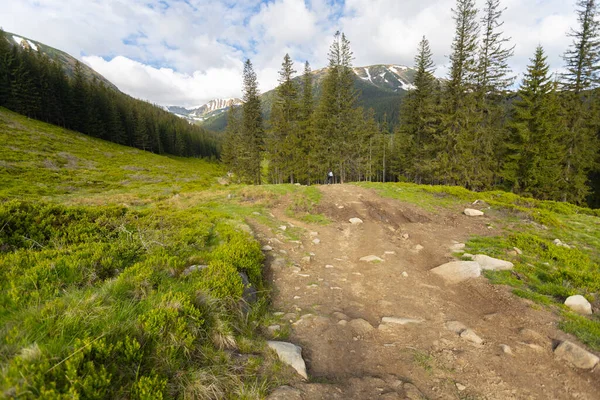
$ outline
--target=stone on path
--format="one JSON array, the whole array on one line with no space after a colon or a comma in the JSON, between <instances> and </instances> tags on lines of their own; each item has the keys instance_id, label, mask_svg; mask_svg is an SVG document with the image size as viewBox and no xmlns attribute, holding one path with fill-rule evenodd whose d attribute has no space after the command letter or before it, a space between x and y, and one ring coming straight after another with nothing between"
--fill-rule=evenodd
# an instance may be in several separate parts
<instances>
[{"instance_id":1,"label":"stone on path","mask_svg":"<svg viewBox=\"0 0 600 400\"><path fill-rule=\"evenodd\" d=\"M287 230L287 226L283 225L278 227L280 228L279 229L283 231L286 231Z\"/></svg>"},{"instance_id":2,"label":"stone on path","mask_svg":"<svg viewBox=\"0 0 600 400\"><path fill-rule=\"evenodd\" d=\"M481 274L481 266L476 261L453 261L437 267L430 271L443 278L447 283L454 284L459 283L472 278L478 278Z\"/></svg>"},{"instance_id":3,"label":"stone on path","mask_svg":"<svg viewBox=\"0 0 600 400\"><path fill-rule=\"evenodd\" d=\"M420 251L424 249L424 247L422 245L418 244L413 248L417 251Z\"/></svg>"},{"instance_id":4,"label":"stone on path","mask_svg":"<svg viewBox=\"0 0 600 400\"><path fill-rule=\"evenodd\" d=\"M303 400L302 392L298 389L287 386L283 386L278 388L272 393L267 397L267 400Z\"/></svg>"},{"instance_id":5,"label":"stone on path","mask_svg":"<svg viewBox=\"0 0 600 400\"><path fill-rule=\"evenodd\" d=\"M503 344L501 344L500 347L503 353L509 355L513 355L513 353L511 347L507 345Z\"/></svg>"},{"instance_id":6,"label":"stone on path","mask_svg":"<svg viewBox=\"0 0 600 400\"><path fill-rule=\"evenodd\" d=\"M358 335L363 335L370 332L374 329L372 325L367 321L363 319L359 318L358 319L354 319L348 322L348 324L354 333Z\"/></svg>"},{"instance_id":7,"label":"stone on path","mask_svg":"<svg viewBox=\"0 0 600 400\"><path fill-rule=\"evenodd\" d=\"M475 332L470 329L465 329L460 333L460 337L470 342L477 344L481 344L483 343L483 339L478 336Z\"/></svg>"},{"instance_id":8,"label":"stone on path","mask_svg":"<svg viewBox=\"0 0 600 400\"><path fill-rule=\"evenodd\" d=\"M274 249L271 246L267 245L266 245L262 247L262 250L265 251L271 251Z\"/></svg>"},{"instance_id":9,"label":"stone on path","mask_svg":"<svg viewBox=\"0 0 600 400\"><path fill-rule=\"evenodd\" d=\"M558 345L554 351L555 356L558 358L569 362L579 369L590 369L596 366L600 360L597 356L578 346L568 341L564 341Z\"/></svg>"},{"instance_id":10,"label":"stone on path","mask_svg":"<svg viewBox=\"0 0 600 400\"><path fill-rule=\"evenodd\" d=\"M405 318L391 317L383 317L382 320L382 324L392 324L401 325L414 324L418 324L424 322L424 320L420 319Z\"/></svg>"},{"instance_id":11,"label":"stone on path","mask_svg":"<svg viewBox=\"0 0 600 400\"><path fill-rule=\"evenodd\" d=\"M351 218L350 217L349 222L354 225L362 224L363 222L360 218L354 217L355 218Z\"/></svg>"},{"instance_id":12,"label":"stone on path","mask_svg":"<svg viewBox=\"0 0 600 400\"><path fill-rule=\"evenodd\" d=\"M301 259L301 262L306 264L310 263L312 259L311 256L306 256Z\"/></svg>"},{"instance_id":13,"label":"stone on path","mask_svg":"<svg viewBox=\"0 0 600 400\"><path fill-rule=\"evenodd\" d=\"M579 314L586 315L592 315L592 309L591 305L586 298L580 295L575 295L567 298L564 304L568 307L573 311Z\"/></svg>"},{"instance_id":14,"label":"stone on path","mask_svg":"<svg viewBox=\"0 0 600 400\"><path fill-rule=\"evenodd\" d=\"M384 260L374 255L370 255L368 256L367 256L360 258L360 261L371 262L381 262Z\"/></svg>"},{"instance_id":15,"label":"stone on path","mask_svg":"<svg viewBox=\"0 0 600 400\"><path fill-rule=\"evenodd\" d=\"M268 341L267 343L269 347L275 351L282 362L291 366L299 373L303 378L308 379L305 363L302 357L302 347L287 342L273 341Z\"/></svg>"},{"instance_id":16,"label":"stone on path","mask_svg":"<svg viewBox=\"0 0 600 400\"><path fill-rule=\"evenodd\" d=\"M467 216L472 216L470 217L477 216L483 216L484 214L482 211L474 209L467 208L462 212Z\"/></svg>"},{"instance_id":17,"label":"stone on path","mask_svg":"<svg viewBox=\"0 0 600 400\"><path fill-rule=\"evenodd\" d=\"M320 239L316 238L312 240L312 243L316 245L320 244L321 240L320 242Z\"/></svg>"},{"instance_id":18,"label":"stone on path","mask_svg":"<svg viewBox=\"0 0 600 400\"><path fill-rule=\"evenodd\" d=\"M481 269L486 270L511 270L515 265L511 262L498 259L481 254L478 254L473 257L473 261L477 262L481 267Z\"/></svg>"},{"instance_id":19,"label":"stone on path","mask_svg":"<svg viewBox=\"0 0 600 400\"><path fill-rule=\"evenodd\" d=\"M458 321L449 321L445 323L446 330L447 329L457 334L459 334L463 331L467 329L467 327L463 324Z\"/></svg>"},{"instance_id":20,"label":"stone on path","mask_svg":"<svg viewBox=\"0 0 600 400\"><path fill-rule=\"evenodd\" d=\"M403 273L402 271L402 276L406 278L407 276L408 278L408 274L405 270Z\"/></svg>"},{"instance_id":21,"label":"stone on path","mask_svg":"<svg viewBox=\"0 0 600 400\"><path fill-rule=\"evenodd\" d=\"M325 268L327 269L331 269L335 267L332 265L326 265Z\"/></svg>"},{"instance_id":22,"label":"stone on path","mask_svg":"<svg viewBox=\"0 0 600 400\"><path fill-rule=\"evenodd\" d=\"M318 232L310 232L310 236L314 236L312 237L317 236L318 236Z\"/></svg>"},{"instance_id":23,"label":"stone on path","mask_svg":"<svg viewBox=\"0 0 600 400\"><path fill-rule=\"evenodd\" d=\"M462 384L457 382L456 384L455 384L457 388L459 391L463 391L466 390L466 386L462 385Z\"/></svg>"}]
</instances>

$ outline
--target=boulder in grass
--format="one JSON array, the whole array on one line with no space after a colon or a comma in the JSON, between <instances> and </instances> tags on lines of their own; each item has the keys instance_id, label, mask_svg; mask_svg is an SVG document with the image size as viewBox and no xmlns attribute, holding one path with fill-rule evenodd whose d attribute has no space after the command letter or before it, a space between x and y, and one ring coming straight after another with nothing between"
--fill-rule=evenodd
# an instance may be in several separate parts
<instances>
[{"instance_id":1,"label":"boulder in grass","mask_svg":"<svg viewBox=\"0 0 600 400\"><path fill-rule=\"evenodd\" d=\"M573 311L579 314L584 315L592 315L592 309L591 305L586 298L580 295L575 295L567 298L564 304L568 307Z\"/></svg>"},{"instance_id":2,"label":"boulder in grass","mask_svg":"<svg viewBox=\"0 0 600 400\"><path fill-rule=\"evenodd\" d=\"M487 255L478 254L473 257L473 261L478 262L480 265L482 270L511 270L515 265L511 262L502 260L487 256Z\"/></svg>"},{"instance_id":3,"label":"boulder in grass","mask_svg":"<svg viewBox=\"0 0 600 400\"><path fill-rule=\"evenodd\" d=\"M483 216L484 214L482 211L474 209L467 208L462 212L467 216L472 216L470 217L479 216Z\"/></svg>"}]
</instances>

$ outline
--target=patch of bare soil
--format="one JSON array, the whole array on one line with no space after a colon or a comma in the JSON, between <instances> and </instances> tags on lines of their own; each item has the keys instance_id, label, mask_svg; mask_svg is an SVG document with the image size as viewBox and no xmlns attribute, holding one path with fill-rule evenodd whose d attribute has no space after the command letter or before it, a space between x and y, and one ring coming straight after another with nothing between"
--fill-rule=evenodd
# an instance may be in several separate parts
<instances>
[{"instance_id":1,"label":"patch of bare soil","mask_svg":"<svg viewBox=\"0 0 600 400\"><path fill-rule=\"evenodd\" d=\"M286 241L283 235L258 224L252 224L261 241L274 247L268 258L270 266L267 276L272 279L274 308L284 313L281 323L291 325L290 341L302 346L310 378L309 382L294 382L294 398L316 399L600 399L600 372L578 370L552 356L553 340L568 338L577 341L558 329L555 315L511 294L508 288L491 285L484 277L455 285L447 285L428 270L452 259L451 244L467 240L470 236L490 234L486 224L492 222L488 216L473 218L461 215L462 209L440 211L436 214L425 211L414 205L379 197L374 191L347 185L321 186L323 196L319 210L334 222L326 226L309 225L285 216L286 204L280 204L271 211L280 221L305 228L307 232L300 242ZM474 332L483 340L482 344L473 343L449 328L449 321L457 321ZM384 317L411 319L405 324L381 322ZM369 263L359 259L371 255L378 256L382 261ZM353 226L348 220L355 216L365 222ZM509 346L512 354L505 353L501 345Z\"/></svg>"}]
</instances>

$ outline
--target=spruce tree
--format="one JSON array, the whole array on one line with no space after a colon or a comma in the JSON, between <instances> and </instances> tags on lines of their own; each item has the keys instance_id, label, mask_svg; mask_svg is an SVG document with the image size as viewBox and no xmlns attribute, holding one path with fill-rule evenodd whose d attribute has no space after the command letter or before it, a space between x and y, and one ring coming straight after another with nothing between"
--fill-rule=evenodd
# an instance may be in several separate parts
<instances>
[{"instance_id":1,"label":"spruce tree","mask_svg":"<svg viewBox=\"0 0 600 400\"><path fill-rule=\"evenodd\" d=\"M314 109L313 78L310 65L306 60L302 80L302 92L300 101L298 135L298 155L299 159L297 171L297 180L310 184L310 171L313 170L315 165L312 149L315 147L316 141L313 135L314 131L312 128L311 121Z\"/></svg>"},{"instance_id":2,"label":"spruce tree","mask_svg":"<svg viewBox=\"0 0 600 400\"><path fill-rule=\"evenodd\" d=\"M564 102L567 118L568 131L564 139L566 157L562 175L566 181L566 185L562 200L577 203L582 203L589 192L588 175L596 164L598 147L598 126L595 122L597 96L591 89L599 86L600 58L600 23L598 19L598 7L597 0L579 0L577 4L578 28L571 31L569 36L573 38L573 43L564 56L567 71L563 77L563 86L566 91Z\"/></svg>"},{"instance_id":3,"label":"spruce tree","mask_svg":"<svg viewBox=\"0 0 600 400\"><path fill-rule=\"evenodd\" d=\"M242 120L240 137L243 148L238 160L240 171L245 180L257 184L261 184L262 180L261 173L261 165L264 146L264 133L263 120L261 110L261 101L259 97L258 83L255 71L249 58L244 64L243 81L243 97L244 103L242 107Z\"/></svg>"},{"instance_id":4,"label":"spruce tree","mask_svg":"<svg viewBox=\"0 0 600 400\"><path fill-rule=\"evenodd\" d=\"M298 147L298 114L299 110L298 97L298 89L292 77L295 72L291 58L289 54L285 54L281 69L279 73L279 81L280 85L276 88L274 101L272 106L271 119L271 128L268 141L269 165L271 178L274 183L293 182L296 175L297 168L297 164L299 160Z\"/></svg>"},{"instance_id":5,"label":"spruce tree","mask_svg":"<svg viewBox=\"0 0 600 400\"><path fill-rule=\"evenodd\" d=\"M477 83L477 59L479 26L476 19L477 13L474 0L457 0L456 7L452 10L456 27L452 47L452 53L450 57L450 68L448 80L442 99L441 130L436 136L435 150L436 154L433 181L442 183L463 185L470 188L477 189L481 186L479 175L476 170L475 157L477 150L476 136L479 117L476 108L476 102L475 91Z\"/></svg>"},{"instance_id":6,"label":"spruce tree","mask_svg":"<svg viewBox=\"0 0 600 400\"><path fill-rule=\"evenodd\" d=\"M418 53L415 59L415 67L416 71L414 81L415 89L409 92L402 104L400 111L400 124L397 143L395 150L402 153L398 155L397 173L402 174L408 179L420 184L426 176L431 157L430 150L434 135L439 128L438 84L436 79L433 75L435 69L428 40L424 36L418 46Z\"/></svg>"},{"instance_id":7,"label":"spruce tree","mask_svg":"<svg viewBox=\"0 0 600 400\"><path fill-rule=\"evenodd\" d=\"M560 140L561 133L565 131L560 111L555 85L549 77L547 59L541 46L538 46L529 66L518 92L518 100L514 103L512 120L509 125L510 131L506 145L506 159L503 170L504 181L509 189L516 193L544 199L556 199L560 196L562 183L559 179L563 150Z\"/></svg>"}]
</instances>

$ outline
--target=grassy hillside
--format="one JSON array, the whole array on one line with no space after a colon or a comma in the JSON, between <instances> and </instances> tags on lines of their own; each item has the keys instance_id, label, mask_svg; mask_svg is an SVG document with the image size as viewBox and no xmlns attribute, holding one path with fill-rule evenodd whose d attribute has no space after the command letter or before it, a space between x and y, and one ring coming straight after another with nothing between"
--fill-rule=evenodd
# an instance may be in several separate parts
<instances>
[{"instance_id":1,"label":"grassy hillside","mask_svg":"<svg viewBox=\"0 0 600 400\"><path fill-rule=\"evenodd\" d=\"M260 398L286 376L266 348L258 330L266 318L267 297L262 276L263 257L259 244L247 231L244 216L261 210L260 204L244 206L229 201L217 182L223 171L218 165L201 160L159 156L109 143L22 117L0 108L0 365L0 390L6 397L33 398ZM247 309L242 299L244 287L240 273L245 273L259 299ZM189 273L185 272L191 265L208 265L205 269Z\"/></svg>"}]
</instances>

